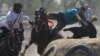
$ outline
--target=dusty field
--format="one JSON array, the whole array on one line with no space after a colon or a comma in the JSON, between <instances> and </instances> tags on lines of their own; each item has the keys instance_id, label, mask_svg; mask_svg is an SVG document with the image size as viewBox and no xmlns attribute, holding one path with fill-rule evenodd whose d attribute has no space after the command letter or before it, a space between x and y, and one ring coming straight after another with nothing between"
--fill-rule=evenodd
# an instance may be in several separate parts
<instances>
[{"instance_id":1,"label":"dusty field","mask_svg":"<svg viewBox=\"0 0 100 56\"><path fill-rule=\"evenodd\" d=\"M100 56L100 53L99 52L100 52L100 48L99 47L100 47L100 44L99 44L100 43L100 38L97 38L97 39L96 38L95 39L76 39L76 40L75 39L59 39L59 40L54 41L49 44L48 48L46 49L46 51L51 48L53 46L57 48L55 49L57 52L56 52L56 56L64 56L68 52L68 50L70 50L72 48L76 46L82 46L83 45L89 48L90 51L93 51L93 53L95 53L96 54L96 56ZM78 56L83 56L83 55L81 55L81 52L80 55L77 55L77 54L79 54L79 52L77 53L76 55ZM51 51L51 52L54 52L54 53L51 53L51 54L54 54L55 53L54 51ZM88 51L87 49L84 50ZM83 48L83 47L80 47L80 48ZM49 56L52 56L52 55L49 55ZM76 54L74 53L74 55ZM86 56L85 54L84 56ZM54 50L54 49L53 50ZM75 50L75 49L74 49ZM82 51L82 50L81 51ZM90 53L89 53L90 54ZM90 55L89 56L90 56Z\"/></svg>"}]
</instances>

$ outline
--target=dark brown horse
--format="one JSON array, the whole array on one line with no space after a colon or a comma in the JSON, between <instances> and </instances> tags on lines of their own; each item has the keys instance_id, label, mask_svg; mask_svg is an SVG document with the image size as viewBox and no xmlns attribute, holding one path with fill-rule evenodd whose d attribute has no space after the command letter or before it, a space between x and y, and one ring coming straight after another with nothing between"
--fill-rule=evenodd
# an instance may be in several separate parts
<instances>
[{"instance_id":1,"label":"dark brown horse","mask_svg":"<svg viewBox=\"0 0 100 56\"><path fill-rule=\"evenodd\" d=\"M79 39L77 38L86 37L88 36L90 38L96 38L96 34L97 34L96 30L93 24L89 22L87 22L88 24L88 26L80 27L73 27L62 30L65 31L69 31L73 33L73 36L69 37L70 38Z\"/></svg>"},{"instance_id":2,"label":"dark brown horse","mask_svg":"<svg viewBox=\"0 0 100 56\"><path fill-rule=\"evenodd\" d=\"M37 45L38 49L38 54L39 52L40 56L46 47L48 43L49 31L48 25L47 22L45 15L46 14L41 13L40 11L36 11L35 14L36 18L35 16L35 22L36 23L32 24L31 39L28 45L26 47L25 45L25 50L23 50L24 52L20 54L23 56L24 56L24 54L28 47L33 43L35 43Z\"/></svg>"},{"instance_id":3,"label":"dark brown horse","mask_svg":"<svg viewBox=\"0 0 100 56\"><path fill-rule=\"evenodd\" d=\"M56 36L55 35L54 32L55 34L54 30L51 34L48 26L48 21L46 17L47 15L43 13L41 15L41 12L37 11L36 12L35 17L36 15L35 20L35 22L34 23L30 22L30 23L32 26L33 27L31 33L31 40L28 45L25 46L25 50L24 48L22 49L20 54L18 55L24 56L25 53L28 47L33 43L35 43L37 45L38 49L38 52L41 56L43 54L44 50L49 43L50 42L55 39L59 39L54 37ZM60 34L59 37L61 38L63 37L60 37Z\"/></svg>"},{"instance_id":4,"label":"dark brown horse","mask_svg":"<svg viewBox=\"0 0 100 56\"><path fill-rule=\"evenodd\" d=\"M13 36L9 33L6 34L6 36L0 39L0 56L18 56L20 49L21 51L22 38L24 38L22 35L23 33L19 31L15 31L15 37L11 37Z\"/></svg>"}]
</instances>

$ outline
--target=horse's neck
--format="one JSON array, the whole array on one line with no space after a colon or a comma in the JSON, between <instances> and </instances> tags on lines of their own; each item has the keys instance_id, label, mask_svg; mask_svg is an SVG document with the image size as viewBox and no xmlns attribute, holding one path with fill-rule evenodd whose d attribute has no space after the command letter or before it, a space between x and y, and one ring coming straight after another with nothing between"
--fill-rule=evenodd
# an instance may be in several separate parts
<instances>
[{"instance_id":1,"label":"horse's neck","mask_svg":"<svg viewBox=\"0 0 100 56\"><path fill-rule=\"evenodd\" d=\"M42 24L41 26L37 25L36 24L34 28L36 32L47 31L49 31L49 28L47 24Z\"/></svg>"}]
</instances>

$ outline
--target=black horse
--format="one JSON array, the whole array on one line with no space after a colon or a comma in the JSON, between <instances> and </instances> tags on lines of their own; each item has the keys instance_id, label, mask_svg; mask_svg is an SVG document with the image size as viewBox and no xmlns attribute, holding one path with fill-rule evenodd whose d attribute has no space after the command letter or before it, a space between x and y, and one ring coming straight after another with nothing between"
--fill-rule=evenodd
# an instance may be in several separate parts
<instances>
[{"instance_id":1,"label":"black horse","mask_svg":"<svg viewBox=\"0 0 100 56\"><path fill-rule=\"evenodd\" d=\"M70 37L66 36L69 38L72 38L77 39L82 37L86 37L89 36L89 38L96 38L96 34L97 34L96 30L93 24L89 22L87 22L88 24L88 26L80 27L75 27L64 29L62 30L65 31L71 31L73 34L74 35Z\"/></svg>"},{"instance_id":2,"label":"black horse","mask_svg":"<svg viewBox=\"0 0 100 56\"><path fill-rule=\"evenodd\" d=\"M63 38L59 36L59 38L55 38L54 31L52 32L54 33L50 33L50 31L48 25L48 21L46 17L46 14L42 12L38 11L36 11L35 14L36 18L35 16L35 22L34 23L30 22L29 22L32 26L33 27L31 33L31 40L28 45L26 45L24 50L21 50L21 51L20 55L23 56L24 56L25 53L28 47L33 43L35 43L37 45L38 49L38 52L41 56L43 54L44 50L49 43L50 42L55 39Z\"/></svg>"},{"instance_id":3,"label":"black horse","mask_svg":"<svg viewBox=\"0 0 100 56\"><path fill-rule=\"evenodd\" d=\"M22 41L24 37L21 35L24 34L20 31L15 30L15 37L11 37L13 36L9 33L6 34L6 36L0 39L0 56L18 56L19 52L21 49L21 47Z\"/></svg>"},{"instance_id":4,"label":"black horse","mask_svg":"<svg viewBox=\"0 0 100 56\"><path fill-rule=\"evenodd\" d=\"M31 40L27 46L25 46L25 48L24 53L21 53L22 56L24 56L24 54L27 48L33 43L37 44L38 49L38 53L41 54L42 54L42 53L46 47L48 43L49 31L49 30L46 18L45 19L45 14L41 13L40 11L36 11L35 14L36 18L35 16L35 23L31 25L33 26L31 33Z\"/></svg>"}]
</instances>

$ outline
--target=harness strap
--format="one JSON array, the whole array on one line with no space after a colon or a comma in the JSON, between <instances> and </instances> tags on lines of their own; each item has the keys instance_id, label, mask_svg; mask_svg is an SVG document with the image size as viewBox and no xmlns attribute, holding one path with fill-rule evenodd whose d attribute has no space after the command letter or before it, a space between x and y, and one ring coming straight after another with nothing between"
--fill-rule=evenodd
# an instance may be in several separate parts
<instances>
[{"instance_id":1,"label":"harness strap","mask_svg":"<svg viewBox=\"0 0 100 56\"><path fill-rule=\"evenodd\" d=\"M21 13L19 14L17 15L19 16L17 16L15 21L13 23L13 27L17 21L19 22L21 17Z\"/></svg>"}]
</instances>

